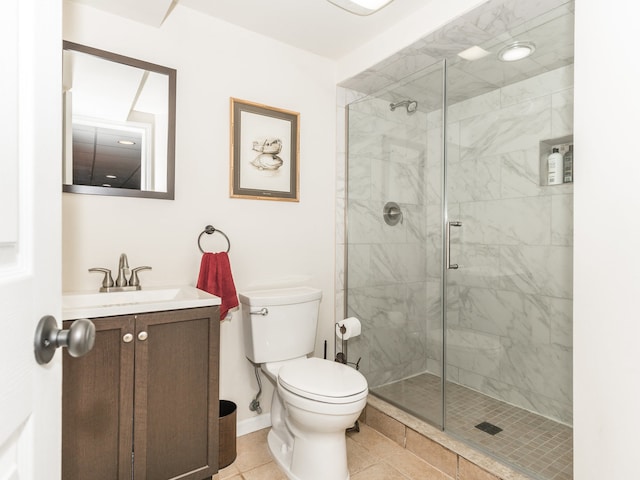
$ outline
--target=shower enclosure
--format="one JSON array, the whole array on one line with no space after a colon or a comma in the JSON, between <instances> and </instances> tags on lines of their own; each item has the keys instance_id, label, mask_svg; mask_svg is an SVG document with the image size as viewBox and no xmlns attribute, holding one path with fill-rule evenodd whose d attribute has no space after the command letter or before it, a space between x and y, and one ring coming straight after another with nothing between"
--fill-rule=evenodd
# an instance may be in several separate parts
<instances>
[{"instance_id":1,"label":"shower enclosure","mask_svg":"<svg viewBox=\"0 0 640 480\"><path fill-rule=\"evenodd\" d=\"M510 16L501 2L490 2L411 47L405 55L424 53L434 60L429 65L371 93L357 77L345 86L367 94L348 105L345 222L345 314L362 320L362 336L349 341L349 359L359 359L372 393L538 479L572 479L571 435L572 409L572 302L573 184L575 163L571 160L573 93L573 4L548 1L544 11L527 11L527 18ZM501 61L496 54L516 41L532 43L534 55L515 62ZM562 184L550 185L547 158L556 147L565 158ZM478 30L479 20L498 11L503 16L502 31ZM457 54L467 48L469 35L486 55L472 61ZM516 12L518 1L508 3Z\"/></svg>"}]
</instances>

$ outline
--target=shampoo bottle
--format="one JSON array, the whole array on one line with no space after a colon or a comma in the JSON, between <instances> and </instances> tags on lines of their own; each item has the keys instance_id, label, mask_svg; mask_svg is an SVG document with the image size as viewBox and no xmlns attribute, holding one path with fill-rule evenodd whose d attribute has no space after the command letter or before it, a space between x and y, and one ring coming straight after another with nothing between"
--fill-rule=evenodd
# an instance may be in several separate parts
<instances>
[{"instance_id":1,"label":"shampoo bottle","mask_svg":"<svg viewBox=\"0 0 640 480\"><path fill-rule=\"evenodd\" d=\"M555 185L563 183L563 156L559 152L559 148L553 148L552 152L548 157L548 185Z\"/></svg>"},{"instance_id":2,"label":"shampoo bottle","mask_svg":"<svg viewBox=\"0 0 640 480\"><path fill-rule=\"evenodd\" d=\"M573 182L573 145L569 145L569 150L564 154L563 161L563 169L564 173L563 182L565 183L569 183Z\"/></svg>"}]
</instances>

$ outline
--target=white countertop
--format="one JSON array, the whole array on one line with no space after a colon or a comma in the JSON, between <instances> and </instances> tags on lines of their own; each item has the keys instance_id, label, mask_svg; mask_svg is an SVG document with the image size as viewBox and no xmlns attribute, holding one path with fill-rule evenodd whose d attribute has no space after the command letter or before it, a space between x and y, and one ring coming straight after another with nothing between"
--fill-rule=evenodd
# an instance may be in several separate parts
<instances>
[{"instance_id":1,"label":"white countertop","mask_svg":"<svg viewBox=\"0 0 640 480\"><path fill-rule=\"evenodd\" d=\"M62 320L72 320L80 318L92 318L140 313L183 309L217 305L221 304L220 298L191 286L145 288L135 291L97 293L93 292L63 293L62 300Z\"/></svg>"}]
</instances>

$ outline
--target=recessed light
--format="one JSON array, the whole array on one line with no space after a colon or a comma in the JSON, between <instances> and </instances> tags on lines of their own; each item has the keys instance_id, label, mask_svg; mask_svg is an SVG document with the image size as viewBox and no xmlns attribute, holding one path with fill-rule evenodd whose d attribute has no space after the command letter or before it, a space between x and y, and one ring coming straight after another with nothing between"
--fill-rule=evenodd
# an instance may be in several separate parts
<instances>
[{"instance_id":1,"label":"recessed light","mask_svg":"<svg viewBox=\"0 0 640 480\"><path fill-rule=\"evenodd\" d=\"M109 174L104 177L111 179L115 179L118 177L115 175Z\"/></svg>"},{"instance_id":2,"label":"recessed light","mask_svg":"<svg viewBox=\"0 0 640 480\"><path fill-rule=\"evenodd\" d=\"M535 45L530 42L515 42L503 48L498 54L498 58L502 61L508 62L520 60L529 56L535 51Z\"/></svg>"},{"instance_id":3,"label":"recessed light","mask_svg":"<svg viewBox=\"0 0 640 480\"><path fill-rule=\"evenodd\" d=\"M135 142L130 140L118 140L117 144L118 143L122 145L135 145Z\"/></svg>"},{"instance_id":4,"label":"recessed light","mask_svg":"<svg viewBox=\"0 0 640 480\"><path fill-rule=\"evenodd\" d=\"M327 0L331 3L351 13L363 16L369 15L381 9L393 0Z\"/></svg>"},{"instance_id":5,"label":"recessed light","mask_svg":"<svg viewBox=\"0 0 640 480\"><path fill-rule=\"evenodd\" d=\"M490 54L491 53L478 46L473 46L459 53L457 55L466 60L472 61L480 59Z\"/></svg>"},{"instance_id":6,"label":"recessed light","mask_svg":"<svg viewBox=\"0 0 640 480\"><path fill-rule=\"evenodd\" d=\"M102 184L103 187L111 187L111 184L103 183L105 184Z\"/></svg>"}]
</instances>

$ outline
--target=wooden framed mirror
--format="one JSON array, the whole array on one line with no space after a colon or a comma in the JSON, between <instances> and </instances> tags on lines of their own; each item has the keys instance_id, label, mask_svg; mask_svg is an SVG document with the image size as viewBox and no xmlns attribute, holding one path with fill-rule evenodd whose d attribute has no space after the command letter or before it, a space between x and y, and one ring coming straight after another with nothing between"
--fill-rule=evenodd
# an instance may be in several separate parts
<instances>
[{"instance_id":1,"label":"wooden framed mirror","mask_svg":"<svg viewBox=\"0 0 640 480\"><path fill-rule=\"evenodd\" d=\"M63 41L63 99L64 111L63 134L63 191L85 194L170 199L174 199L176 98L176 70L147 62L71 42Z\"/></svg>"}]
</instances>

